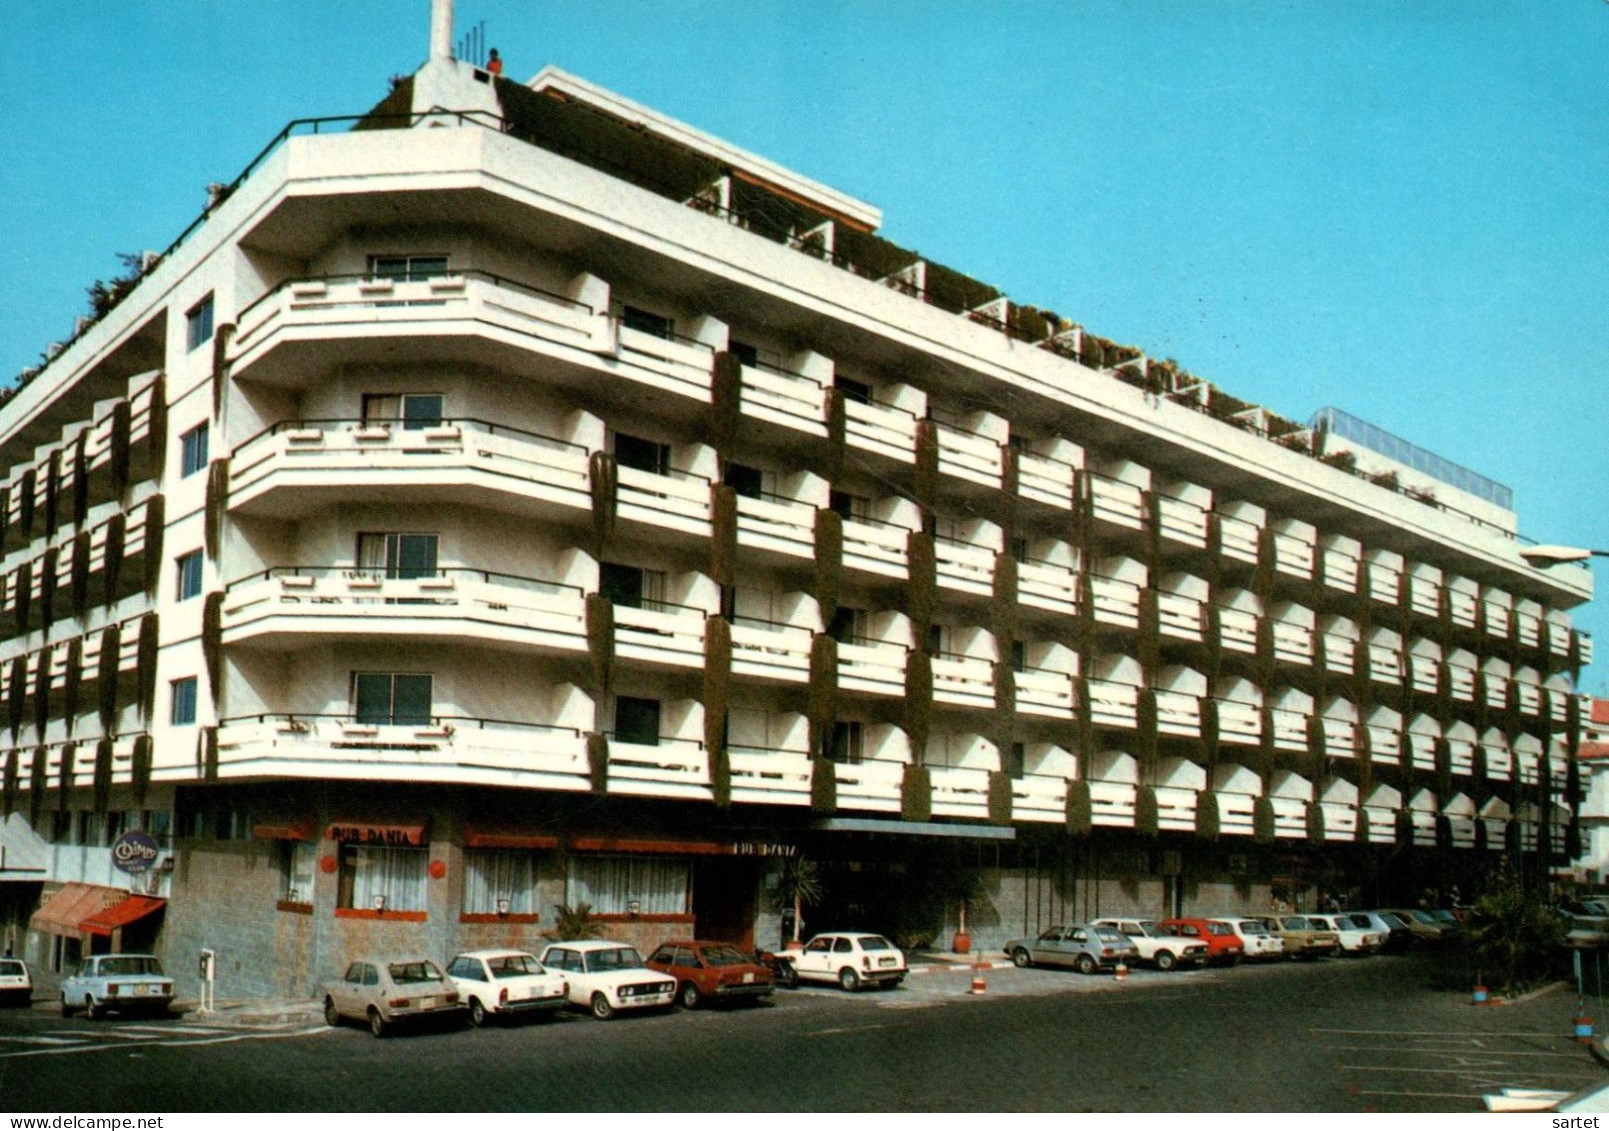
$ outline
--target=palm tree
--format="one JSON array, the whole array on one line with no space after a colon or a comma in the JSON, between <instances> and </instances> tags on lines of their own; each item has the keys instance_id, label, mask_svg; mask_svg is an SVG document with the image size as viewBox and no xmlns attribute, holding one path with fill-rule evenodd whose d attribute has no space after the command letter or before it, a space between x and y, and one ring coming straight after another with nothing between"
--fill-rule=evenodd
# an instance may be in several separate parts
<instances>
[{"instance_id":1,"label":"palm tree","mask_svg":"<svg viewBox=\"0 0 1609 1131\"><path fill-rule=\"evenodd\" d=\"M792 939L790 945L797 948L801 941L802 908L818 904L824 893L824 886L816 862L800 857L788 859L784 865L774 897L774 904L778 910L791 906L793 913Z\"/></svg>"}]
</instances>

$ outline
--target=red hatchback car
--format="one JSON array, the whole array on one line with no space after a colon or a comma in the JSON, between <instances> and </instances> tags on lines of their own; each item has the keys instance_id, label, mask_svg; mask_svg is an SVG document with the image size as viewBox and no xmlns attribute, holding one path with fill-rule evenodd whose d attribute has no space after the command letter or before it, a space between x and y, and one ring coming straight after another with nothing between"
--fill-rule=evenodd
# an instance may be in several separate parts
<instances>
[{"instance_id":1,"label":"red hatchback car","mask_svg":"<svg viewBox=\"0 0 1609 1131\"><path fill-rule=\"evenodd\" d=\"M1160 921L1159 927L1168 934L1205 942L1208 947L1208 964L1223 965L1233 965L1243 956L1244 945L1231 927L1222 922L1200 918L1177 918Z\"/></svg>"},{"instance_id":2,"label":"red hatchback car","mask_svg":"<svg viewBox=\"0 0 1609 1131\"><path fill-rule=\"evenodd\" d=\"M684 1008L691 1009L710 1001L755 1001L774 992L774 972L728 943L711 941L672 940L661 943L644 965L677 979L677 1000Z\"/></svg>"}]
</instances>

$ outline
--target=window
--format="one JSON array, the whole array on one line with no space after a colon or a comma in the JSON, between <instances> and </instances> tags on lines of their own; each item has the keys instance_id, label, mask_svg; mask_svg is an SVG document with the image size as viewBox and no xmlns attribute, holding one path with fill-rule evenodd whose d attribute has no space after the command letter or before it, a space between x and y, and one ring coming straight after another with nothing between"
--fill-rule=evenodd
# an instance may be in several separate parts
<instances>
[{"instance_id":1,"label":"window","mask_svg":"<svg viewBox=\"0 0 1609 1131\"><path fill-rule=\"evenodd\" d=\"M170 682L170 723L175 726L195 725L197 714L197 678L187 677Z\"/></svg>"},{"instance_id":2,"label":"window","mask_svg":"<svg viewBox=\"0 0 1609 1131\"><path fill-rule=\"evenodd\" d=\"M865 610L839 605L827 629L827 635L841 644L854 644L866 638L866 623L867 615Z\"/></svg>"},{"instance_id":3,"label":"window","mask_svg":"<svg viewBox=\"0 0 1609 1131\"><path fill-rule=\"evenodd\" d=\"M653 608L664 603L665 573L616 563L602 562L600 566L599 593L616 605L637 608Z\"/></svg>"},{"instance_id":4,"label":"window","mask_svg":"<svg viewBox=\"0 0 1609 1131\"><path fill-rule=\"evenodd\" d=\"M872 404L872 391L870 385L842 376L834 376L834 387L842 392L845 400L865 404Z\"/></svg>"},{"instance_id":5,"label":"window","mask_svg":"<svg viewBox=\"0 0 1609 1131\"><path fill-rule=\"evenodd\" d=\"M214 332L214 296L210 293L187 312L187 350L193 351L210 340Z\"/></svg>"},{"instance_id":6,"label":"window","mask_svg":"<svg viewBox=\"0 0 1609 1131\"><path fill-rule=\"evenodd\" d=\"M289 903L309 904L313 903L314 879L318 856L318 844L313 841L286 840L281 842L280 877L280 900Z\"/></svg>"},{"instance_id":7,"label":"window","mask_svg":"<svg viewBox=\"0 0 1609 1131\"><path fill-rule=\"evenodd\" d=\"M1009 777L1015 780L1021 780L1025 775L1025 743L1013 743L1008 753L1005 769Z\"/></svg>"},{"instance_id":8,"label":"window","mask_svg":"<svg viewBox=\"0 0 1609 1131\"><path fill-rule=\"evenodd\" d=\"M759 363L759 350L753 345L736 340L729 340L728 351L739 360L742 365L754 366Z\"/></svg>"},{"instance_id":9,"label":"window","mask_svg":"<svg viewBox=\"0 0 1609 1131\"><path fill-rule=\"evenodd\" d=\"M836 721L833 725L829 741L828 758L834 762L850 765L859 765L863 759L863 728L861 723L856 721Z\"/></svg>"},{"instance_id":10,"label":"window","mask_svg":"<svg viewBox=\"0 0 1609 1131\"><path fill-rule=\"evenodd\" d=\"M399 422L404 430L416 430L440 426L444 418L444 396L436 393L406 393L402 394L379 394L365 395L362 400L362 419L367 424L387 424Z\"/></svg>"},{"instance_id":11,"label":"window","mask_svg":"<svg viewBox=\"0 0 1609 1131\"><path fill-rule=\"evenodd\" d=\"M201 550L194 550L175 559L176 577L176 600L183 601L200 595L202 591L203 577L203 555Z\"/></svg>"},{"instance_id":12,"label":"window","mask_svg":"<svg viewBox=\"0 0 1609 1131\"><path fill-rule=\"evenodd\" d=\"M1011 670L1019 673L1026 672L1028 668L1027 662L1026 643L1019 640L1012 640L1010 646L1010 654Z\"/></svg>"},{"instance_id":13,"label":"window","mask_svg":"<svg viewBox=\"0 0 1609 1131\"><path fill-rule=\"evenodd\" d=\"M591 903L594 912L601 914L685 914L689 909L690 866L684 861L644 856L577 856L570 859L567 883L567 904L573 907L580 902Z\"/></svg>"},{"instance_id":14,"label":"window","mask_svg":"<svg viewBox=\"0 0 1609 1131\"><path fill-rule=\"evenodd\" d=\"M436 576L439 536L435 534L413 533L359 533L355 553L358 569L367 575L392 579L416 579Z\"/></svg>"},{"instance_id":15,"label":"window","mask_svg":"<svg viewBox=\"0 0 1609 1131\"><path fill-rule=\"evenodd\" d=\"M373 725L425 726L430 723L432 716L432 676L426 674L381 673L353 673L354 718L357 723Z\"/></svg>"},{"instance_id":16,"label":"window","mask_svg":"<svg viewBox=\"0 0 1609 1131\"><path fill-rule=\"evenodd\" d=\"M848 492L832 489L829 493L829 508L844 518L863 521L870 516L871 500L867 497L855 495Z\"/></svg>"},{"instance_id":17,"label":"window","mask_svg":"<svg viewBox=\"0 0 1609 1131\"><path fill-rule=\"evenodd\" d=\"M341 847L338 874L338 907L374 910L377 899L383 898L384 911L425 911L426 875L428 850L421 848L397 848L347 844Z\"/></svg>"},{"instance_id":18,"label":"window","mask_svg":"<svg viewBox=\"0 0 1609 1131\"><path fill-rule=\"evenodd\" d=\"M655 441L621 433L613 433L611 437L613 453L619 466L631 468L661 475L669 473L670 446Z\"/></svg>"},{"instance_id":19,"label":"window","mask_svg":"<svg viewBox=\"0 0 1609 1131\"><path fill-rule=\"evenodd\" d=\"M623 325L630 329L668 340L674 337L674 324L672 319L637 307L628 305L623 308L621 320Z\"/></svg>"},{"instance_id":20,"label":"window","mask_svg":"<svg viewBox=\"0 0 1609 1131\"><path fill-rule=\"evenodd\" d=\"M181 477L187 477L206 469L209 459L209 424L204 422L182 435L181 440Z\"/></svg>"},{"instance_id":21,"label":"window","mask_svg":"<svg viewBox=\"0 0 1609 1131\"><path fill-rule=\"evenodd\" d=\"M764 476L760 469L735 462L727 462L724 472L724 483L733 488L738 495L753 498L762 497Z\"/></svg>"},{"instance_id":22,"label":"window","mask_svg":"<svg viewBox=\"0 0 1609 1131\"><path fill-rule=\"evenodd\" d=\"M498 900L504 900L508 904L502 910L515 914L531 914L536 910L534 899L534 857L528 852L502 850L471 850L465 852L463 911L472 914L487 914L499 912Z\"/></svg>"},{"instance_id":23,"label":"window","mask_svg":"<svg viewBox=\"0 0 1609 1131\"><path fill-rule=\"evenodd\" d=\"M615 702L615 716L614 739L619 742L650 746L658 746L660 723L660 701L653 699L619 696Z\"/></svg>"},{"instance_id":24,"label":"window","mask_svg":"<svg viewBox=\"0 0 1609 1131\"><path fill-rule=\"evenodd\" d=\"M404 282L419 281L446 275L448 271L448 258L444 255L388 255L370 257L370 272L373 278L388 279Z\"/></svg>"}]
</instances>

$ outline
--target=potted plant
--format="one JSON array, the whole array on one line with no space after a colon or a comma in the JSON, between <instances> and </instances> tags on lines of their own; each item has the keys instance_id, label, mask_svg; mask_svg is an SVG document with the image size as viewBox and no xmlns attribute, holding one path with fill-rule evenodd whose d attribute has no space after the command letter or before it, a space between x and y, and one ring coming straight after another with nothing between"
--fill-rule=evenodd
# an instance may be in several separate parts
<instances>
[{"instance_id":1,"label":"potted plant","mask_svg":"<svg viewBox=\"0 0 1609 1131\"><path fill-rule=\"evenodd\" d=\"M959 954L968 954L971 950L971 938L966 925L966 901L963 897L958 903L958 924L952 940L952 952Z\"/></svg>"}]
</instances>

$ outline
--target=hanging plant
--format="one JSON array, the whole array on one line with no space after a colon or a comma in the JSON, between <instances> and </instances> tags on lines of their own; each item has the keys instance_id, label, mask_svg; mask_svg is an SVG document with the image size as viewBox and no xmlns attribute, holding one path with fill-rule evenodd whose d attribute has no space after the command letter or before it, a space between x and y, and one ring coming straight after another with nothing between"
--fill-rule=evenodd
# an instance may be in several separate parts
<instances>
[{"instance_id":1,"label":"hanging plant","mask_svg":"<svg viewBox=\"0 0 1609 1131\"><path fill-rule=\"evenodd\" d=\"M208 468L205 493L204 546L207 558L215 562L219 560L224 516L226 510L229 484L229 461L226 457L212 461Z\"/></svg>"},{"instance_id":2,"label":"hanging plant","mask_svg":"<svg viewBox=\"0 0 1609 1131\"><path fill-rule=\"evenodd\" d=\"M723 739L714 748L707 748L713 802L717 809L725 810L731 807L731 774L730 755Z\"/></svg>"},{"instance_id":3,"label":"hanging plant","mask_svg":"<svg viewBox=\"0 0 1609 1131\"><path fill-rule=\"evenodd\" d=\"M814 541L815 549L813 589L822 623L830 625L836 615L840 598L843 564L843 520L841 515L828 508L817 508L814 522Z\"/></svg>"},{"instance_id":4,"label":"hanging plant","mask_svg":"<svg viewBox=\"0 0 1609 1131\"><path fill-rule=\"evenodd\" d=\"M925 766L912 762L905 765L901 785L901 819L910 822L928 822L932 815L932 792L930 770Z\"/></svg>"},{"instance_id":5,"label":"hanging plant","mask_svg":"<svg viewBox=\"0 0 1609 1131\"><path fill-rule=\"evenodd\" d=\"M20 543L20 532L11 519L11 489L9 483L0 485L0 548L9 549L15 544Z\"/></svg>"},{"instance_id":6,"label":"hanging plant","mask_svg":"<svg viewBox=\"0 0 1609 1131\"><path fill-rule=\"evenodd\" d=\"M838 482L842 477L846 451L847 413L843 390L835 387L829 387L824 390L824 406L828 441L826 475L829 482Z\"/></svg>"},{"instance_id":7,"label":"hanging plant","mask_svg":"<svg viewBox=\"0 0 1609 1131\"><path fill-rule=\"evenodd\" d=\"M1153 837L1158 836L1159 826L1159 803L1155 787L1150 785L1137 786L1135 809L1135 830L1140 836Z\"/></svg>"},{"instance_id":8,"label":"hanging plant","mask_svg":"<svg viewBox=\"0 0 1609 1131\"><path fill-rule=\"evenodd\" d=\"M51 693L52 646L47 644L37 654L34 682L34 723L38 737L43 740L50 720Z\"/></svg>"},{"instance_id":9,"label":"hanging plant","mask_svg":"<svg viewBox=\"0 0 1609 1131\"><path fill-rule=\"evenodd\" d=\"M1075 678L1075 691L1077 699L1075 706L1075 735L1080 773L1094 757L1095 737L1088 677L1081 675ZM1088 658L1086 654L1080 658L1080 672L1087 670Z\"/></svg>"},{"instance_id":10,"label":"hanging plant","mask_svg":"<svg viewBox=\"0 0 1609 1131\"><path fill-rule=\"evenodd\" d=\"M120 512L111 516L106 525L106 534L103 569L103 605L109 608L115 604L119 597L119 585L126 544L126 516Z\"/></svg>"},{"instance_id":11,"label":"hanging plant","mask_svg":"<svg viewBox=\"0 0 1609 1131\"><path fill-rule=\"evenodd\" d=\"M143 807L150 783L153 765L153 740L149 733L142 733L134 740L131 774L131 780L136 805ZM206 728L214 732L212 764L216 767L216 728Z\"/></svg>"},{"instance_id":12,"label":"hanging plant","mask_svg":"<svg viewBox=\"0 0 1609 1131\"><path fill-rule=\"evenodd\" d=\"M12 584L13 602L13 636L25 636L29 630L32 594L32 560L24 560L13 574Z\"/></svg>"},{"instance_id":13,"label":"hanging plant","mask_svg":"<svg viewBox=\"0 0 1609 1131\"><path fill-rule=\"evenodd\" d=\"M1199 838L1210 841L1217 841L1221 832L1221 821L1217 794L1209 788L1198 792L1196 810L1196 833Z\"/></svg>"},{"instance_id":14,"label":"hanging plant","mask_svg":"<svg viewBox=\"0 0 1609 1131\"><path fill-rule=\"evenodd\" d=\"M618 467L614 454L598 451L589 456L589 483L594 541L593 556L600 557L613 535L618 511Z\"/></svg>"},{"instance_id":15,"label":"hanging plant","mask_svg":"<svg viewBox=\"0 0 1609 1131\"><path fill-rule=\"evenodd\" d=\"M994 727L996 746L1002 750L1009 750L1014 736L1015 704L1015 674L1011 663L1002 660L994 663L994 694L995 698Z\"/></svg>"},{"instance_id":16,"label":"hanging plant","mask_svg":"<svg viewBox=\"0 0 1609 1131\"><path fill-rule=\"evenodd\" d=\"M1434 788L1439 802L1445 805L1453 796L1450 740L1443 736L1436 739L1434 744L1435 782Z\"/></svg>"},{"instance_id":17,"label":"hanging plant","mask_svg":"<svg viewBox=\"0 0 1609 1131\"><path fill-rule=\"evenodd\" d=\"M214 724L200 728L202 748L203 780L207 782L214 782L218 780L219 766L218 728Z\"/></svg>"},{"instance_id":18,"label":"hanging plant","mask_svg":"<svg viewBox=\"0 0 1609 1131\"><path fill-rule=\"evenodd\" d=\"M60 559L60 551L58 547L51 547L43 554L40 581L41 594L40 601L40 617L42 629L48 631L55 621L56 609L57 581Z\"/></svg>"},{"instance_id":19,"label":"hanging plant","mask_svg":"<svg viewBox=\"0 0 1609 1131\"><path fill-rule=\"evenodd\" d=\"M904 711L904 728L908 737L913 760L924 757L930 732L933 684L931 659L926 652L919 649L908 653L907 660Z\"/></svg>"},{"instance_id":20,"label":"hanging plant","mask_svg":"<svg viewBox=\"0 0 1609 1131\"><path fill-rule=\"evenodd\" d=\"M1065 802L1065 820L1067 831L1072 836L1084 836L1089 834L1093 826L1093 802L1091 788L1087 781L1080 779L1067 782Z\"/></svg>"},{"instance_id":21,"label":"hanging plant","mask_svg":"<svg viewBox=\"0 0 1609 1131\"><path fill-rule=\"evenodd\" d=\"M96 815L104 815L108 809L113 777L114 753L114 745L112 737L106 736L97 741L95 766L93 780L93 808Z\"/></svg>"},{"instance_id":22,"label":"hanging plant","mask_svg":"<svg viewBox=\"0 0 1609 1131\"><path fill-rule=\"evenodd\" d=\"M90 430L86 429L79 433L73 449L73 467L74 473L72 499L73 525L80 528L87 520L90 507L89 463L87 453L87 445Z\"/></svg>"},{"instance_id":23,"label":"hanging plant","mask_svg":"<svg viewBox=\"0 0 1609 1131\"><path fill-rule=\"evenodd\" d=\"M143 585L147 594L154 597L159 583L163 558L163 548L165 536L165 501L162 495L153 495L146 503L144 518L144 529L145 543L142 553L144 564Z\"/></svg>"},{"instance_id":24,"label":"hanging plant","mask_svg":"<svg viewBox=\"0 0 1609 1131\"><path fill-rule=\"evenodd\" d=\"M991 824L999 826L1008 826L1012 823L1014 803L1012 779L1009 773L999 770L994 770L989 772L988 799L988 818Z\"/></svg>"},{"instance_id":25,"label":"hanging plant","mask_svg":"<svg viewBox=\"0 0 1609 1131\"><path fill-rule=\"evenodd\" d=\"M20 654L13 658L10 668L7 689L8 720L13 743L19 740L21 730L26 717L26 695L28 671L28 656Z\"/></svg>"},{"instance_id":26,"label":"hanging plant","mask_svg":"<svg viewBox=\"0 0 1609 1131\"><path fill-rule=\"evenodd\" d=\"M204 602L201 631L201 642L209 692L216 704L222 696L222 647L221 640L224 593L219 590L207 594Z\"/></svg>"},{"instance_id":27,"label":"hanging plant","mask_svg":"<svg viewBox=\"0 0 1609 1131\"><path fill-rule=\"evenodd\" d=\"M1452 849L1452 831L1450 818L1444 814L1438 813L1435 818L1434 830L1436 847L1443 852Z\"/></svg>"},{"instance_id":28,"label":"hanging plant","mask_svg":"<svg viewBox=\"0 0 1609 1131\"><path fill-rule=\"evenodd\" d=\"M45 793L48 786L48 751L45 746L39 745L34 748L30 769L29 823L35 827L39 826Z\"/></svg>"},{"instance_id":29,"label":"hanging plant","mask_svg":"<svg viewBox=\"0 0 1609 1131\"><path fill-rule=\"evenodd\" d=\"M990 609L991 629L1003 656L1008 655L1009 643L1017 638L1019 624L1018 607L1018 564L1014 555L1009 550L995 554L992 584L992 599Z\"/></svg>"},{"instance_id":30,"label":"hanging plant","mask_svg":"<svg viewBox=\"0 0 1609 1131\"><path fill-rule=\"evenodd\" d=\"M816 633L812 641L806 715L808 723L810 750L818 754L826 750L835 719L838 682L838 641L824 633Z\"/></svg>"},{"instance_id":31,"label":"hanging plant","mask_svg":"<svg viewBox=\"0 0 1609 1131\"><path fill-rule=\"evenodd\" d=\"M585 616L593 694L596 699L608 695L612 687L612 675L615 647L614 605L600 593L587 594L585 605Z\"/></svg>"},{"instance_id":32,"label":"hanging plant","mask_svg":"<svg viewBox=\"0 0 1609 1131\"><path fill-rule=\"evenodd\" d=\"M106 627L102 633L97 676L98 680L99 716L100 725L103 732L110 733L115 729L118 709L121 642L121 624L114 623Z\"/></svg>"},{"instance_id":33,"label":"hanging plant","mask_svg":"<svg viewBox=\"0 0 1609 1131\"><path fill-rule=\"evenodd\" d=\"M600 796L607 794L608 770L608 738L601 733L593 732L587 735L587 753L592 794Z\"/></svg>"},{"instance_id":34,"label":"hanging plant","mask_svg":"<svg viewBox=\"0 0 1609 1131\"><path fill-rule=\"evenodd\" d=\"M1583 842L1579 818L1569 820L1566 826L1565 833L1565 858L1572 860L1578 859L1581 855Z\"/></svg>"},{"instance_id":35,"label":"hanging plant","mask_svg":"<svg viewBox=\"0 0 1609 1131\"><path fill-rule=\"evenodd\" d=\"M66 812L71 791L74 784L75 763L77 743L70 741L63 744L60 754L57 799L57 812Z\"/></svg>"},{"instance_id":36,"label":"hanging plant","mask_svg":"<svg viewBox=\"0 0 1609 1131\"><path fill-rule=\"evenodd\" d=\"M924 649L933 620L936 601L936 560L933 536L924 530L908 532L906 546L908 567L907 610L911 622L913 638L918 650Z\"/></svg>"},{"instance_id":37,"label":"hanging plant","mask_svg":"<svg viewBox=\"0 0 1609 1131\"><path fill-rule=\"evenodd\" d=\"M711 782L714 799L718 808L727 808L730 804L731 776L727 740L732 645L730 623L717 613L706 617L704 688L704 742L710 765Z\"/></svg>"},{"instance_id":38,"label":"hanging plant","mask_svg":"<svg viewBox=\"0 0 1609 1131\"><path fill-rule=\"evenodd\" d=\"M117 402L113 409L110 442L110 466L113 495L121 497L131 482L131 448L132 408L127 398Z\"/></svg>"},{"instance_id":39,"label":"hanging plant","mask_svg":"<svg viewBox=\"0 0 1609 1131\"><path fill-rule=\"evenodd\" d=\"M165 374L159 371L150 387L146 443L147 477L159 479L163 476L168 429L168 411ZM213 345L215 366L219 347L216 340Z\"/></svg>"},{"instance_id":40,"label":"hanging plant","mask_svg":"<svg viewBox=\"0 0 1609 1131\"><path fill-rule=\"evenodd\" d=\"M722 587L734 585L738 529L738 497L734 488L726 484L717 483L710 486L710 503L712 519L712 531L710 551L710 577Z\"/></svg>"},{"instance_id":41,"label":"hanging plant","mask_svg":"<svg viewBox=\"0 0 1609 1131\"><path fill-rule=\"evenodd\" d=\"M90 561L92 542L90 531L80 531L74 538L70 571L71 595L74 615L81 619L86 615L89 605Z\"/></svg>"},{"instance_id":42,"label":"hanging plant","mask_svg":"<svg viewBox=\"0 0 1609 1131\"><path fill-rule=\"evenodd\" d=\"M831 814L837 810L836 778L835 763L820 756L811 758L810 809L815 814Z\"/></svg>"},{"instance_id":43,"label":"hanging plant","mask_svg":"<svg viewBox=\"0 0 1609 1131\"><path fill-rule=\"evenodd\" d=\"M930 419L917 420L915 427L915 467L913 489L916 501L921 508L925 519L931 515L936 501L939 469L939 443L936 423Z\"/></svg>"},{"instance_id":44,"label":"hanging plant","mask_svg":"<svg viewBox=\"0 0 1609 1131\"><path fill-rule=\"evenodd\" d=\"M1414 842L1414 821L1410 810L1404 808L1397 810L1395 817L1395 833L1396 841L1399 846L1412 846Z\"/></svg>"},{"instance_id":45,"label":"hanging plant","mask_svg":"<svg viewBox=\"0 0 1609 1131\"><path fill-rule=\"evenodd\" d=\"M1218 700L1204 697L1200 702L1200 720L1202 748L1209 765L1216 762L1220 736L1220 717Z\"/></svg>"},{"instance_id":46,"label":"hanging plant","mask_svg":"<svg viewBox=\"0 0 1609 1131\"><path fill-rule=\"evenodd\" d=\"M140 619L136 661L138 677L138 706L140 717L148 722L154 714L160 641L158 614L152 612L144 615Z\"/></svg>"},{"instance_id":47,"label":"hanging plant","mask_svg":"<svg viewBox=\"0 0 1609 1131\"><path fill-rule=\"evenodd\" d=\"M741 425L742 362L737 356L727 351L720 351L715 354L711 380L711 409L709 421L709 443L723 455L731 449Z\"/></svg>"},{"instance_id":48,"label":"hanging plant","mask_svg":"<svg viewBox=\"0 0 1609 1131\"><path fill-rule=\"evenodd\" d=\"M1276 815L1271 799L1265 796L1259 796L1255 799L1253 814L1254 838L1259 843L1269 844L1275 842L1277 826Z\"/></svg>"},{"instance_id":49,"label":"hanging plant","mask_svg":"<svg viewBox=\"0 0 1609 1131\"><path fill-rule=\"evenodd\" d=\"M1489 839L1486 821L1478 817L1474 822L1473 835L1473 847L1476 852L1483 854L1490 850ZM1578 858L1581 853L1578 849L1571 858Z\"/></svg>"},{"instance_id":50,"label":"hanging plant","mask_svg":"<svg viewBox=\"0 0 1609 1131\"><path fill-rule=\"evenodd\" d=\"M0 800L3 800L3 807L6 818L16 811L16 804L19 787L19 750L14 746L6 751L3 784L0 788Z\"/></svg>"},{"instance_id":51,"label":"hanging plant","mask_svg":"<svg viewBox=\"0 0 1609 1131\"><path fill-rule=\"evenodd\" d=\"M46 536L50 537L56 529L58 524L61 483L61 450L57 449L49 458L46 467L46 483L43 530Z\"/></svg>"},{"instance_id":52,"label":"hanging plant","mask_svg":"<svg viewBox=\"0 0 1609 1131\"><path fill-rule=\"evenodd\" d=\"M1142 532L1145 540L1144 555L1149 577L1157 577L1162 564L1162 515L1156 492L1148 488L1141 492Z\"/></svg>"},{"instance_id":53,"label":"hanging plant","mask_svg":"<svg viewBox=\"0 0 1609 1131\"><path fill-rule=\"evenodd\" d=\"M34 521L36 516L37 470L31 467L24 472L20 482L19 523L21 541L25 544L34 537Z\"/></svg>"},{"instance_id":54,"label":"hanging plant","mask_svg":"<svg viewBox=\"0 0 1609 1131\"><path fill-rule=\"evenodd\" d=\"M1326 842L1326 819L1322 803L1317 801L1310 801L1306 803L1305 821L1307 838L1310 844L1320 845Z\"/></svg>"},{"instance_id":55,"label":"hanging plant","mask_svg":"<svg viewBox=\"0 0 1609 1131\"><path fill-rule=\"evenodd\" d=\"M213 344L212 363L212 418L216 420L221 416L225 391L228 386L230 367L228 360L229 348L237 330L236 323L226 322L216 327Z\"/></svg>"},{"instance_id":56,"label":"hanging plant","mask_svg":"<svg viewBox=\"0 0 1609 1131\"><path fill-rule=\"evenodd\" d=\"M1147 772L1154 770L1158 759L1158 716L1155 691L1148 687L1139 689L1137 705L1137 726L1136 743L1139 765Z\"/></svg>"}]
</instances>

